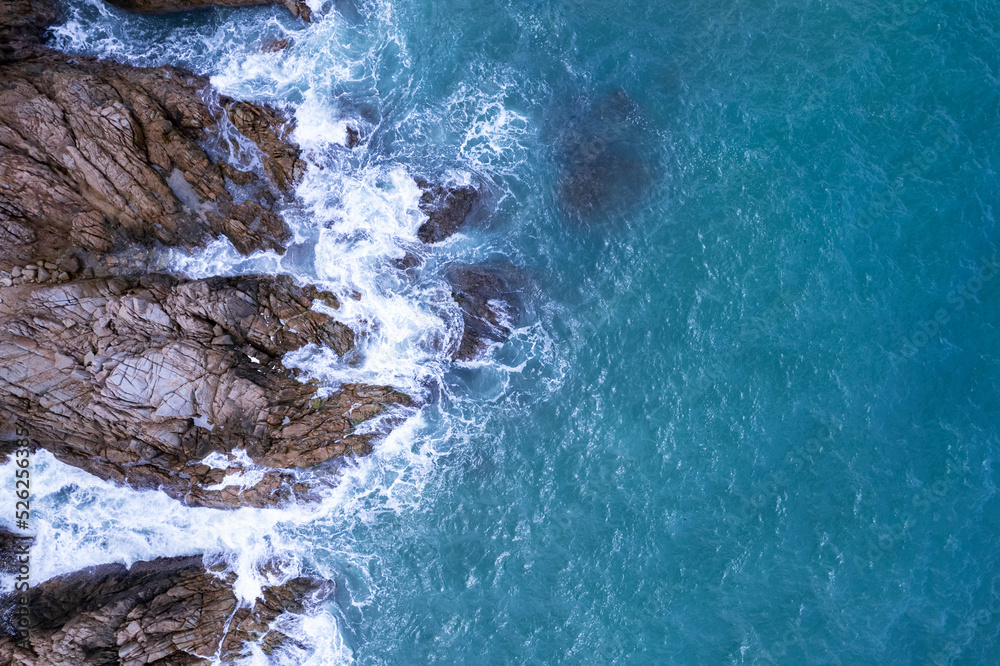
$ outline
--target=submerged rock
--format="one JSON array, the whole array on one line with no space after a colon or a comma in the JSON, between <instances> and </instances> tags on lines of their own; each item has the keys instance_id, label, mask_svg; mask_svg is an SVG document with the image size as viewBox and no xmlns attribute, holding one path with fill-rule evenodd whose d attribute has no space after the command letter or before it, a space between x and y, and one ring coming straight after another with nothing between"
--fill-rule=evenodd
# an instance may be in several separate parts
<instances>
[{"instance_id":1,"label":"submerged rock","mask_svg":"<svg viewBox=\"0 0 1000 666\"><path fill-rule=\"evenodd\" d=\"M360 145L361 141L360 134L358 130L351 126L346 126L346 146L348 149L352 149Z\"/></svg>"},{"instance_id":2,"label":"submerged rock","mask_svg":"<svg viewBox=\"0 0 1000 666\"><path fill-rule=\"evenodd\" d=\"M267 53L274 53L289 48L291 44L290 40L286 38L280 38L272 36L265 39L261 47L261 51Z\"/></svg>"},{"instance_id":3,"label":"submerged rock","mask_svg":"<svg viewBox=\"0 0 1000 666\"><path fill-rule=\"evenodd\" d=\"M596 104L589 105L560 124L556 132L557 156L560 168L559 199L562 209L573 219L591 221L607 214L626 209L647 195L654 180L653 158L647 147L650 142L645 135L645 129L636 106L624 91L620 91Z\"/></svg>"},{"instance_id":4,"label":"submerged rock","mask_svg":"<svg viewBox=\"0 0 1000 666\"><path fill-rule=\"evenodd\" d=\"M314 298L338 305L331 294L294 285L288 277L250 276L185 281L161 274L140 277L83 280L56 286L26 285L3 288L0 306L0 419L30 424L31 439L63 461L104 478L139 488L159 488L190 505L225 507L275 505L307 490L281 469L307 467L346 455L365 455L371 451L371 441L389 426L357 432L357 427L397 405L412 405L410 398L385 386L345 385L328 397L318 398L314 385L301 383L279 362L282 354L310 343L328 346L343 356L354 347L352 330L311 308ZM241 451L264 470L248 471L232 455ZM244 485L222 483L228 474L247 473ZM223 455L212 464L203 462L213 451Z\"/></svg>"},{"instance_id":5,"label":"submerged rock","mask_svg":"<svg viewBox=\"0 0 1000 666\"><path fill-rule=\"evenodd\" d=\"M238 7L257 6L276 4L284 5L295 17L307 22L311 21L311 11L308 5L300 0L106 0L111 4L126 11L138 13L151 14L173 13L214 6Z\"/></svg>"},{"instance_id":6,"label":"submerged rock","mask_svg":"<svg viewBox=\"0 0 1000 666\"><path fill-rule=\"evenodd\" d=\"M5 50L0 67L0 131L0 271L39 262L59 263L74 248L97 255L118 251L131 243L194 247L223 234L243 253L266 249L280 251L289 234L280 218L271 210L272 190L289 190L304 169L296 147L286 141L292 127L280 111L223 97L210 103L213 94L208 79L176 67L136 68L118 63L56 53L39 46L41 29L56 16L51 4L42 0L0 0L5 32L21 29L21 49ZM209 155L202 146L229 123L256 145L269 184L225 161L245 159L234 143L220 142L218 156ZM237 202L226 186L226 179L256 185L249 199Z\"/></svg>"},{"instance_id":7,"label":"submerged rock","mask_svg":"<svg viewBox=\"0 0 1000 666\"><path fill-rule=\"evenodd\" d=\"M302 614L310 604L330 594L332 583L310 578L296 578L282 585L264 587L261 598L250 607L242 607L233 589L235 574L207 570L201 556L156 559L131 565L109 564L85 569L35 585L28 593L30 648L19 648L11 615L18 600L13 594L0 598L0 605L9 610L3 620L4 636L0 636L0 662L25 666L65 664L83 665L210 664L218 659L227 664L249 654L251 643L260 643L268 652L293 640L270 626L282 613Z\"/></svg>"},{"instance_id":8,"label":"submerged rock","mask_svg":"<svg viewBox=\"0 0 1000 666\"><path fill-rule=\"evenodd\" d=\"M428 215L428 220L418 228L418 237L422 242L430 244L439 242L452 235L473 218L482 213L484 194L483 189L470 186L450 186L431 183L421 178L416 178L416 184L424 191L419 203L420 210Z\"/></svg>"},{"instance_id":9,"label":"submerged rock","mask_svg":"<svg viewBox=\"0 0 1000 666\"><path fill-rule=\"evenodd\" d=\"M453 264L447 268L446 277L452 287L452 296L461 309L463 321L463 333L458 346L452 354L453 360L468 360L474 358L491 344L506 341L521 307L510 280L500 269L466 264Z\"/></svg>"}]
</instances>

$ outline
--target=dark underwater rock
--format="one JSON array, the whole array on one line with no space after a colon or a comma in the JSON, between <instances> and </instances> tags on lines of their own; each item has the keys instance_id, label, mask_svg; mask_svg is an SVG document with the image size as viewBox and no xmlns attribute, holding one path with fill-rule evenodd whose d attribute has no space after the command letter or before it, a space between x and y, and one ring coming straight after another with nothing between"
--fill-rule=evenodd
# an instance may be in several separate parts
<instances>
[{"instance_id":1,"label":"dark underwater rock","mask_svg":"<svg viewBox=\"0 0 1000 666\"><path fill-rule=\"evenodd\" d=\"M570 218L581 221L594 221L609 214L626 210L647 196L654 182L654 156L649 154L645 125L635 104L624 91L620 91L596 104L589 104L565 121L556 131L557 158L560 170L558 195L561 207Z\"/></svg>"},{"instance_id":2,"label":"dark underwater rock","mask_svg":"<svg viewBox=\"0 0 1000 666\"><path fill-rule=\"evenodd\" d=\"M280 38L272 36L265 39L261 47L261 51L267 53L274 53L288 48L291 46L291 42L286 38Z\"/></svg>"}]
</instances>

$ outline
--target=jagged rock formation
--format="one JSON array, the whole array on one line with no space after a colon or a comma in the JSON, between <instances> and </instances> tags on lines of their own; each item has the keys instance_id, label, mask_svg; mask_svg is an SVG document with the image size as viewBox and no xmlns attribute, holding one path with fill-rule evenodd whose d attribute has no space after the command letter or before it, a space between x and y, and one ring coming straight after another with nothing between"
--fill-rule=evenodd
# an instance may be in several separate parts
<instances>
[{"instance_id":1,"label":"jagged rock formation","mask_svg":"<svg viewBox=\"0 0 1000 666\"><path fill-rule=\"evenodd\" d=\"M282 585L267 587L262 591L262 598L257 600L253 607L241 607L233 615L228 632L222 642L221 656L223 663L230 663L236 659L247 656L249 643L258 643L266 654L270 654L281 647L295 643L294 639L279 631L270 628L267 623L285 612L301 615L308 611L313 602L329 595L333 586L332 582L300 577L289 581Z\"/></svg>"},{"instance_id":2,"label":"jagged rock formation","mask_svg":"<svg viewBox=\"0 0 1000 666\"><path fill-rule=\"evenodd\" d=\"M483 190L470 186L446 186L431 183L421 178L416 178L416 184L424 191L419 202L420 209L428 215L428 220L418 228L418 237L422 242L430 244L439 242L454 234L481 210L484 196Z\"/></svg>"},{"instance_id":3,"label":"jagged rock formation","mask_svg":"<svg viewBox=\"0 0 1000 666\"><path fill-rule=\"evenodd\" d=\"M0 0L0 457L14 450L18 425L30 426L30 443L100 477L139 488L159 488L187 504L222 508L273 505L310 492L291 471L370 451L372 440L391 426L389 419L412 400L386 386L345 385L324 398L280 363L283 354L307 344L326 345L343 356L355 347L353 331L312 307L317 300L338 309L336 297L285 277L251 276L189 280L145 272L150 251L163 245L194 247L225 234L240 252L281 248L288 235L272 204L301 177L303 164L287 138L291 127L279 110L213 95L207 79L174 67L144 69L55 53L43 47L42 34L57 16L52 0ZM232 574L208 570L200 556L96 567L48 581L30 589L30 649L19 648L16 637L0 637L0 664L228 664L247 654L252 641L267 653L292 640L269 626L284 612L304 612L303 598L329 591L328 583L305 578L266 588L252 607L238 607ZM0 528L0 571L11 570L24 541ZM24 617L12 618L19 597L0 598L0 625L9 636ZM132 5L144 11L168 11L207 4L170 5L155 1ZM305 3L287 0L285 5L308 20ZM258 4L257 0L223 0L220 4Z\"/></svg>"},{"instance_id":4,"label":"jagged rock formation","mask_svg":"<svg viewBox=\"0 0 1000 666\"><path fill-rule=\"evenodd\" d=\"M39 0L0 0L0 64L9 60L31 57L47 51L42 45L43 32L58 18L58 11L55 3Z\"/></svg>"},{"instance_id":5,"label":"jagged rock formation","mask_svg":"<svg viewBox=\"0 0 1000 666\"><path fill-rule=\"evenodd\" d=\"M40 46L40 34L56 14L49 0L0 0L2 29L37 47L23 52L5 51L0 67L0 241L0 419L31 424L31 439L67 463L136 488L159 488L188 504L223 507L276 504L304 491L284 469L308 467L340 456L368 454L375 431L355 432L357 425L411 400L387 387L348 385L320 400L315 386L299 383L280 362L282 354L310 343L329 346L343 356L355 346L351 329L310 308L315 297L339 307L332 295L294 286L289 278L248 277L186 281L163 275L132 276L144 272L145 244L197 246L211 236L225 234L241 252L280 247L287 231L271 208L272 192L292 188L303 168L296 148L285 141L287 122L275 109L223 98L212 108L207 79L173 67L146 69L53 53ZM227 475L245 471L234 454L242 451L263 469L241 484L225 482ZM226 184L256 187L257 198L235 200ZM236 166L248 162L252 151L267 181ZM214 142L233 164L209 155L201 146Z\"/></svg>"},{"instance_id":6,"label":"jagged rock formation","mask_svg":"<svg viewBox=\"0 0 1000 666\"><path fill-rule=\"evenodd\" d=\"M280 111L223 97L213 101L208 79L176 67L141 68L52 52L40 46L41 31L56 15L48 0L0 0L2 31L21 40L3 47L0 65L0 243L0 271L47 262L58 265L75 253L89 265L93 256L116 252L133 243L197 246L209 238L224 235L244 254L259 249L280 250L289 233L271 207L275 191L289 189L304 169L296 147L286 142L291 127ZM250 188L249 199L237 201L227 187L227 180ZM257 157L270 184L240 165ZM218 155L210 155L202 148L213 135L223 135ZM246 137L238 143L234 129Z\"/></svg>"},{"instance_id":7,"label":"jagged rock formation","mask_svg":"<svg viewBox=\"0 0 1000 666\"><path fill-rule=\"evenodd\" d=\"M30 650L17 647L9 617L4 617L4 636L0 637L0 662L25 666L118 664L126 666L149 664L193 665L211 664L216 657L229 664L247 652L249 643L259 641L265 651L272 651L292 639L268 626L283 612L303 613L305 597L322 598L330 593L330 582L300 577L280 586L267 587L252 607L241 607L233 590L234 574L208 571L200 555L140 562L128 568L120 564L101 565L49 580L29 591ZM4 608L14 607L12 596L0 601Z\"/></svg>"},{"instance_id":8,"label":"jagged rock formation","mask_svg":"<svg viewBox=\"0 0 1000 666\"><path fill-rule=\"evenodd\" d=\"M310 308L317 297L336 307L332 294L294 285L288 277L251 276L185 281L163 275L82 280L56 286L25 284L0 291L0 417L31 424L31 439L66 462L102 477L140 488L158 488L191 505L226 507L241 505L261 506L281 502L304 490L279 469L307 467L341 456L369 454L374 433L357 434L356 427L396 405L411 405L410 398L385 386L346 385L329 397L318 399L314 385L300 383L280 364L281 355L309 343L325 345L344 355L354 346L354 335L347 327ZM243 449L256 464L274 468L250 486L220 485L227 474L243 470L238 461L215 467L200 462L213 451L226 454Z\"/></svg>"},{"instance_id":9,"label":"jagged rock formation","mask_svg":"<svg viewBox=\"0 0 1000 666\"><path fill-rule=\"evenodd\" d=\"M301 0L107 0L113 5L121 9L132 12L157 14L164 13L171 13L214 6L240 7L282 4L291 12L293 16L307 22L311 21L311 11L308 5Z\"/></svg>"},{"instance_id":10,"label":"jagged rock formation","mask_svg":"<svg viewBox=\"0 0 1000 666\"><path fill-rule=\"evenodd\" d=\"M463 334L458 347L452 354L453 360L468 360L475 357L492 343L504 342L511 333L511 326L517 317L521 306L511 282L499 269L467 264L453 264L447 268L446 276L452 287L452 296L462 310L463 322Z\"/></svg>"}]
</instances>

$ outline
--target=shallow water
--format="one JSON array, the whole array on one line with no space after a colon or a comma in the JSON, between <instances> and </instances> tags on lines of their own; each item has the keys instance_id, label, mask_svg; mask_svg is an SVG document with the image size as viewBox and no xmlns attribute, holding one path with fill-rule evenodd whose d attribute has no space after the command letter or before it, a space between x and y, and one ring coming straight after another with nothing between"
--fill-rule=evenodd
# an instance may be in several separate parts
<instances>
[{"instance_id":1,"label":"shallow water","mask_svg":"<svg viewBox=\"0 0 1000 666\"><path fill-rule=\"evenodd\" d=\"M1000 572L996 486L1000 363L997 260L1000 16L996 3L726 2L721 1L486 3L454 0L314 3L314 24L300 25L282 8L216 9L172 17L133 17L91 0L72 0L51 42L61 49L146 64L176 63L207 74L224 93L292 107L310 169L285 215L297 237L289 254L241 258L225 243L173 259L173 268L194 275L283 270L343 293L362 292L339 316L369 334L355 365L322 350L305 350L288 360L328 382L384 380L433 400L315 507L227 513L182 507L160 494L117 490L42 455L36 473L39 534L35 560L42 578L94 563L206 551L223 553L241 574L241 594L255 595L254 564L277 554L294 571L331 576L338 592L324 611L291 629L310 649L283 657L286 663L591 663L984 664L1000 656ZM526 314L512 338L480 362L452 365L446 353L458 315L441 275L451 261L512 261L525 273ZM495 198L491 219L433 248L419 247L416 175L488 184ZM409 249L426 261L413 280L391 266ZM260 45L268 35L292 38L288 51L262 55ZM344 150L346 124L361 128L365 149Z\"/></svg>"}]
</instances>

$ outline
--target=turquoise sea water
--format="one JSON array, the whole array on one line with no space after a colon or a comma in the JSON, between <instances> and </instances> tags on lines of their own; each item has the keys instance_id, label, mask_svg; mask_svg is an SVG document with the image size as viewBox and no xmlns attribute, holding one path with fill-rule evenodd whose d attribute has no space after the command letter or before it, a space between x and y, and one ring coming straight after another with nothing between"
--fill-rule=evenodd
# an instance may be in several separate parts
<instances>
[{"instance_id":1,"label":"turquoise sea water","mask_svg":"<svg viewBox=\"0 0 1000 666\"><path fill-rule=\"evenodd\" d=\"M272 517L256 538L186 541L181 509L176 535L121 517L130 500L118 499L99 524L154 537L100 540L87 525L100 499L52 473L45 538L76 534L78 551L122 559L260 542L338 583L325 623L300 627L304 650L286 663L425 663L736 664L1000 664L1000 512L995 465L1000 447L1000 322L996 208L1000 202L1000 7L994 2L733 1L729 0L484 2L433 0L316 4L313 26L298 25L283 9L212 10L175 17L136 18L85 0L72 0L52 42L60 48L147 64L177 63L210 75L224 92L295 108L300 138L315 169L288 210L302 249L285 259L236 260L224 250L177 261L191 274L281 269L344 287L360 283L387 335L370 357L397 354L405 361L368 368L425 388L429 403L381 454L363 462L330 509L305 518ZM509 262L518 268L526 311L511 339L480 362L455 366L430 341L447 303L442 267L453 260ZM494 196L491 218L429 253L415 283L383 266L414 241L416 194L405 173L486 182ZM337 146L346 122L361 127L367 146L348 154ZM289 51L261 56L258 45L269 34L293 38ZM374 241L365 224L384 230L403 214L413 219ZM351 252L364 254L345 275L333 270ZM321 357L302 362L320 374Z\"/></svg>"}]
</instances>

